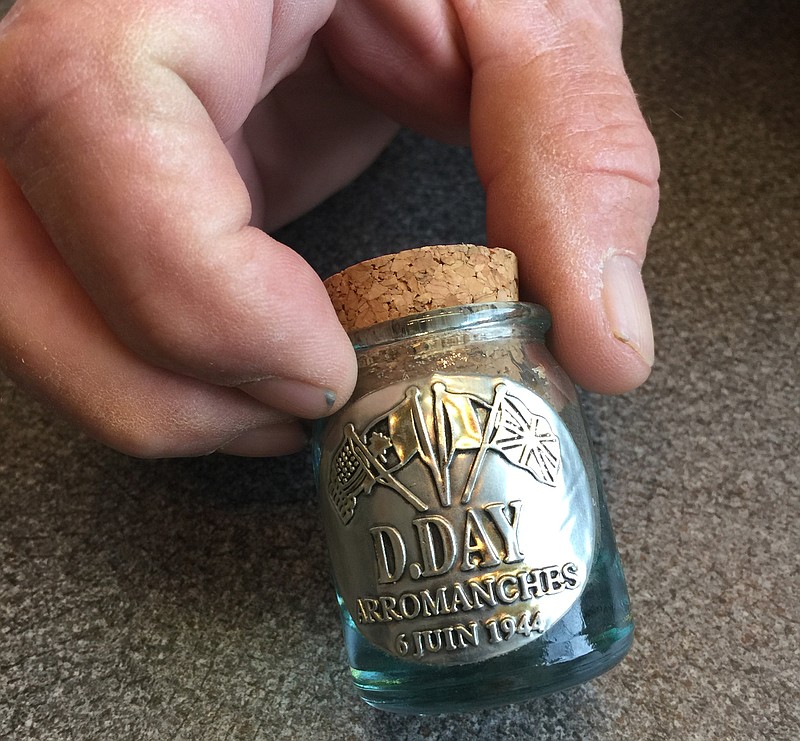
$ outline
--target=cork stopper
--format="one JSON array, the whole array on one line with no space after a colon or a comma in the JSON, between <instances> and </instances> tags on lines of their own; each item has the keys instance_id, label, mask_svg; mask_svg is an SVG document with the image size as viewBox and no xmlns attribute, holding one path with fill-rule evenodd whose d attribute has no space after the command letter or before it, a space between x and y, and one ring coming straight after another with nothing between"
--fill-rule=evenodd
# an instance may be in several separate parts
<instances>
[{"instance_id":1,"label":"cork stopper","mask_svg":"<svg viewBox=\"0 0 800 741\"><path fill-rule=\"evenodd\" d=\"M323 281L339 318L346 330L353 331L381 322L435 309L464 304L518 300L517 257L508 250L465 244L427 246L371 259L349 267Z\"/></svg>"}]
</instances>

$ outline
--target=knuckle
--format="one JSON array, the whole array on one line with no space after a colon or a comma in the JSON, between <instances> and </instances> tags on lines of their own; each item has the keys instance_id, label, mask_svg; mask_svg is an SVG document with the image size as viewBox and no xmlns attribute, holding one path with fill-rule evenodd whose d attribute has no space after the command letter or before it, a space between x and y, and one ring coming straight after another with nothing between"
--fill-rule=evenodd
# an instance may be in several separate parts
<instances>
[{"instance_id":1,"label":"knuckle","mask_svg":"<svg viewBox=\"0 0 800 741\"><path fill-rule=\"evenodd\" d=\"M659 160L654 139L642 120L620 121L608 120L590 129L574 129L565 136L565 145L570 147L569 153L565 159L571 168L580 173L601 173L615 175L632 180L650 189L656 189L660 170Z\"/></svg>"},{"instance_id":2,"label":"knuckle","mask_svg":"<svg viewBox=\"0 0 800 741\"><path fill-rule=\"evenodd\" d=\"M114 105L126 100L138 85L137 76L142 59L143 32L132 23L129 11L119 8L117 13L96 3L71 3L67 11L58 4L33 3L24 6L0 34L0 149L12 153L29 142L33 146L40 145L39 135L53 139L71 126L78 128L111 111Z\"/></svg>"},{"instance_id":3,"label":"knuckle","mask_svg":"<svg viewBox=\"0 0 800 741\"><path fill-rule=\"evenodd\" d=\"M589 76L582 67L569 74L564 74L558 82L562 93L557 107L552 107L544 116L542 135L549 145L543 151L550 151L570 168L582 172L603 172L620 174L652 187L656 184L659 174L659 162L655 142L642 116L628 78L620 69L596 70Z\"/></svg>"},{"instance_id":4,"label":"knuckle","mask_svg":"<svg viewBox=\"0 0 800 741\"><path fill-rule=\"evenodd\" d=\"M67 25L52 13L42 12L30 18L22 15L0 35L0 122L3 149L11 150L34 129L40 121L85 80L87 66L82 60L87 56L84 43L79 44Z\"/></svg>"}]
</instances>

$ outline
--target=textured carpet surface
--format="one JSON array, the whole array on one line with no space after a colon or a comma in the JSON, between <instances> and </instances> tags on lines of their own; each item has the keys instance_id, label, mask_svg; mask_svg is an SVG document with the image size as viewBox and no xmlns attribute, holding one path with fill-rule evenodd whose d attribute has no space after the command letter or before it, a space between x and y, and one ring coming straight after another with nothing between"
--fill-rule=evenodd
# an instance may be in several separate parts
<instances>
[{"instance_id":1,"label":"textured carpet surface","mask_svg":"<svg viewBox=\"0 0 800 741\"><path fill-rule=\"evenodd\" d=\"M88 440L0 378L0 738L142 739L800 739L800 648L798 644L800 501L798 497L800 201L800 27L796 2L772 0L721 3L626 1L626 62L662 152L662 204L645 270L657 339L657 364L648 384L623 398L584 397L638 621L635 647L619 668L587 685L521 705L455 717L405 718L382 714L357 701L350 686L306 454L271 461L221 457L149 462L127 458ZM378 252L442 241L483 241L482 194L467 152L403 134L364 177L281 234L325 274Z\"/></svg>"}]
</instances>

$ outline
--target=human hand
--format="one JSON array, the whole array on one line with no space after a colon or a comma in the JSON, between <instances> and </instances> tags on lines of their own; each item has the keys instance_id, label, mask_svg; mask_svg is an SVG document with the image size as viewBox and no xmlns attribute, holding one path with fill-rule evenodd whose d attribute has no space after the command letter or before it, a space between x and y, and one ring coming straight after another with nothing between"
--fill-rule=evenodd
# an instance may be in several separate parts
<instances>
[{"instance_id":1,"label":"human hand","mask_svg":"<svg viewBox=\"0 0 800 741\"><path fill-rule=\"evenodd\" d=\"M479 174L486 188L488 244L512 248L520 259L523 292L548 306L555 317L552 345L563 366L582 386L601 391L624 391L644 381L652 361L652 339L646 301L638 274L657 203L657 157L620 62L620 10L614 1L566 0L546 4L493 0L275 0L273 4L228 0L143 0L139 3L20 0L0 27L0 160L0 253L0 362L10 375L108 445L139 456L190 455L219 449L238 454L265 455L287 453L303 444L298 417L314 418L337 409L351 393L356 373L353 352L317 276L301 258L264 232L301 214L364 170L402 124L447 140L471 140Z\"/></svg>"}]
</instances>

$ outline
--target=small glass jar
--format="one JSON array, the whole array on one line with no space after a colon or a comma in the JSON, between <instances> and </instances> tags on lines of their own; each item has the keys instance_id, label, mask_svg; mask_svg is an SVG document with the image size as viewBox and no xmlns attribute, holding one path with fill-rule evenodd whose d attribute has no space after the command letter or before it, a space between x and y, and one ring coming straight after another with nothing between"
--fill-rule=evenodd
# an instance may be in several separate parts
<instances>
[{"instance_id":1,"label":"small glass jar","mask_svg":"<svg viewBox=\"0 0 800 741\"><path fill-rule=\"evenodd\" d=\"M551 319L543 307L514 301L447 307L384 322L351 332L359 363L358 383L349 403L332 417L317 423L314 439L314 464L352 676L359 695L371 706L400 713L462 712L520 701L587 681L614 666L628 650L634 636L627 591L599 479L575 389L543 344Z\"/></svg>"}]
</instances>

